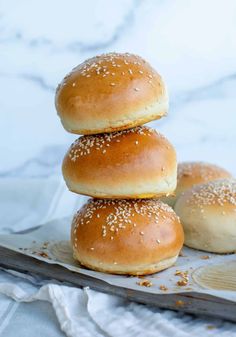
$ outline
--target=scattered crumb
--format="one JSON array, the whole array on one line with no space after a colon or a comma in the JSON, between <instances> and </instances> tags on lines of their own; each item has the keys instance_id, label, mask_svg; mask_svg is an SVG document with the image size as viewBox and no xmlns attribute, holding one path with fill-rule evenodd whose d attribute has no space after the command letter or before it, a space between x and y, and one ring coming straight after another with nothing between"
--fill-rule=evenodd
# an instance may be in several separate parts
<instances>
[{"instance_id":1,"label":"scattered crumb","mask_svg":"<svg viewBox=\"0 0 236 337\"><path fill-rule=\"evenodd\" d=\"M39 252L35 255L38 255L42 257L47 258L49 257L47 253L43 252Z\"/></svg>"},{"instance_id":2,"label":"scattered crumb","mask_svg":"<svg viewBox=\"0 0 236 337\"><path fill-rule=\"evenodd\" d=\"M176 270L175 275L175 276L179 276L184 278L188 276L188 271L182 272L184 271Z\"/></svg>"},{"instance_id":3,"label":"scattered crumb","mask_svg":"<svg viewBox=\"0 0 236 337\"><path fill-rule=\"evenodd\" d=\"M204 255L200 257L201 259L205 260L210 259L210 256L208 255Z\"/></svg>"},{"instance_id":4,"label":"scattered crumb","mask_svg":"<svg viewBox=\"0 0 236 337\"><path fill-rule=\"evenodd\" d=\"M181 307L185 305L184 301L180 300L177 300L175 303L176 306Z\"/></svg>"},{"instance_id":5,"label":"scattered crumb","mask_svg":"<svg viewBox=\"0 0 236 337\"><path fill-rule=\"evenodd\" d=\"M146 287L151 287L153 285L152 282L146 279L143 280L136 283L138 284L138 285Z\"/></svg>"},{"instance_id":6,"label":"scattered crumb","mask_svg":"<svg viewBox=\"0 0 236 337\"><path fill-rule=\"evenodd\" d=\"M211 330L212 330L216 328L215 326L210 324L211 325L208 325L207 324L206 329Z\"/></svg>"},{"instance_id":7,"label":"scattered crumb","mask_svg":"<svg viewBox=\"0 0 236 337\"><path fill-rule=\"evenodd\" d=\"M188 283L188 281L184 279L182 280L177 281L176 285L177 284L179 286L186 286Z\"/></svg>"},{"instance_id":8,"label":"scattered crumb","mask_svg":"<svg viewBox=\"0 0 236 337\"><path fill-rule=\"evenodd\" d=\"M160 284L159 289L163 291L167 291L168 289L165 285L161 285Z\"/></svg>"},{"instance_id":9,"label":"scattered crumb","mask_svg":"<svg viewBox=\"0 0 236 337\"><path fill-rule=\"evenodd\" d=\"M179 286L184 286L188 285L189 278L188 273L188 271L183 272L185 271L176 270L175 275L176 276L182 277L181 278L181 280L180 280L175 283Z\"/></svg>"},{"instance_id":10,"label":"scattered crumb","mask_svg":"<svg viewBox=\"0 0 236 337\"><path fill-rule=\"evenodd\" d=\"M42 249L47 249L49 244L49 242L45 241L47 242L44 242L41 248Z\"/></svg>"}]
</instances>

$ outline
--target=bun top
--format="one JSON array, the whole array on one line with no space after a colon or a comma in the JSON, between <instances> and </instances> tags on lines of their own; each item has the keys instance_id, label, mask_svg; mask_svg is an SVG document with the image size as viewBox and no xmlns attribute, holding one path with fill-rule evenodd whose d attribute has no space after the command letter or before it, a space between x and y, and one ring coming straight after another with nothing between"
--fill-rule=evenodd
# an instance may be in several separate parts
<instances>
[{"instance_id":1,"label":"bun top","mask_svg":"<svg viewBox=\"0 0 236 337\"><path fill-rule=\"evenodd\" d=\"M236 179L222 179L194 186L193 189L186 191L182 195L178 200L176 206L183 200L190 206L194 208L202 208L219 209L219 207L224 206L224 210L229 209L236 209Z\"/></svg>"},{"instance_id":2,"label":"bun top","mask_svg":"<svg viewBox=\"0 0 236 337\"><path fill-rule=\"evenodd\" d=\"M177 190L178 194L187 189L192 187L194 185L200 184L220 179L228 178L232 177L230 173L224 169L216 165L203 162L183 162L178 164L178 177Z\"/></svg>"},{"instance_id":3,"label":"bun top","mask_svg":"<svg viewBox=\"0 0 236 337\"><path fill-rule=\"evenodd\" d=\"M82 134L89 134L118 131L123 129L127 129L161 117L166 114L168 106L168 100L165 86L159 74L144 60L141 57L127 53L123 54L119 53L110 53L94 57L84 62L72 70L72 72L65 77L57 89L55 101L57 111L66 130L73 133Z\"/></svg>"}]
</instances>

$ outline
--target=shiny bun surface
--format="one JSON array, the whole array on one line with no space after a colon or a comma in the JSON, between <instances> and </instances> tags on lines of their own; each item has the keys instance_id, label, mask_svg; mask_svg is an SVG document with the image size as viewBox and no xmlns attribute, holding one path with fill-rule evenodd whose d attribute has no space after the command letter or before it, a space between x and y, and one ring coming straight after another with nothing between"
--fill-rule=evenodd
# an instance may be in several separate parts
<instances>
[{"instance_id":1,"label":"shiny bun surface","mask_svg":"<svg viewBox=\"0 0 236 337\"><path fill-rule=\"evenodd\" d=\"M150 198L163 195L167 195L173 192L176 188L177 174L177 169L176 154L174 148L165 137L153 129L146 127L136 127L136 128L108 134L102 134L90 136L82 136L72 144L63 161L62 169L64 178L69 189L73 192L99 198Z\"/></svg>"},{"instance_id":2,"label":"shiny bun surface","mask_svg":"<svg viewBox=\"0 0 236 337\"><path fill-rule=\"evenodd\" d=\"M88 268L104 272L119 274L139 275L150 274L164 269L170 266L175 262L183 243L183 230L178 218L172 209L167 205L155 199L119 200L95 199L90 199L74 217L72 225L71 237L74 255L75 259Z\"/></svg>"},{"instance_id":3,"label":"shiny bun surface","mask_svg":"<svg viewBox=\"0 0 236 337\"><path fill-rule=\"evenodd\" d=\"M167 114L168 106L168 97L164 82L161 77L149 64L139 56L127 53L111 53L94 57L86 61L73 69L71 73L66 76L58 87L56 92L55 103L58 114L65 129L70 132L78 134L93 134L117 131L134 127L162 117Z\"/></svg>"}]
</instances>

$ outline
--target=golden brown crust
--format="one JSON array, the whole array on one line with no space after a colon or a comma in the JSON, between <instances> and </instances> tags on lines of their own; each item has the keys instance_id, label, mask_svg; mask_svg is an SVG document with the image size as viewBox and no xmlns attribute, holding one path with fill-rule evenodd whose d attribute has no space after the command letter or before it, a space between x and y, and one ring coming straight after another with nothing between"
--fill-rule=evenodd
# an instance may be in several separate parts
<instances>
[{"instance_id":1,"label":"golden brown crust","mask_svg":"<svg viewBox=\"0 0 236 337\"><path fill-rule=\"evenodd\" d=\"M73 69L71 73L67 75L58 87L56 94L55 101L57 111L66 130L73 133L82 134L93 134L116 131L130 128L160 118L167 113L168 107L168 99L166 89L163 81L159 74L144 60L138 56L126 53L126 54L111 53L95 57L86 61L77 67Z\"/></svg>"},{"instance_id":2,"label":"golden brown crust","mask_svg":"<svg viewBox=\"0 0 236 337\"><path fill-rule=\"evenodd\" d=\"M180 193L185 190L192 187L194 185L201 184L216 180L221 179L231 178L233 176L223 168L213 164L202 162L183 162L178 164L178 173L177 177L178 183L177 185L178 193Z\"/></svg>"},{"instance_id":3,"label":"golden brown crust","mask_svg":"<svg viewBox=\"0 0 236 337\"><path fill-rule=\"evenodd\" d=\"M173 192L176 186L176 174L177 167L175 150L165 137L148 127L136 127L136 128L109 134L104 134L80 137L71 147L65 156L62 167L63 175L69 189L74 192L100 198L149 198L155 196L165 195Z\"/></svg>"},{"instance_id":4,"label":"golden brown crust","mask_svg":"<svg viewBox=\"0 0 236 337\"><path fill-rule=\"evenodd\" d=\"M181 193L191 188L196 185L205 183L217 180L222 179L232 178L232 175L228 171L223 168L216 165L204 162L183 162L178 164L177 175L177 187L175 191L175 195L174 196L162 199L162 201L168 203L172 208L181 194Z\"/></svg>"},{"instance_id":5,"label":"golden brown crust","mask_svg":"<svg viewBox=\"0 0 236 337\"><path fill-rule=\"evenodd\" d=\"M135 200L112 200L90 199L74 217L72 225L71 238L75 257L80 263L93 269L112 273L140 275L149 273L153 273L159 270L167 268L176 258L183 244L183 230L178 218L172 209L158 200L152 199L145 200L141 199Z\"/></svg>"}]
</instances>

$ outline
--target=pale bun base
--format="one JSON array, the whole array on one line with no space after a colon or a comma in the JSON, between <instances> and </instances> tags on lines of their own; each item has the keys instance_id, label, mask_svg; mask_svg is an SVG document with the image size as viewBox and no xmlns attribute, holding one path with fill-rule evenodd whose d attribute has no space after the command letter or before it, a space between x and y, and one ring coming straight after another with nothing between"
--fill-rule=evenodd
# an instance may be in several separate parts
<instances>
[{"instance_id":1,"label":"pale bun base","mask_svg":"<svg viewBox=\"0 0 236 337\"><path fill-rule=\"evenodd\" d=\"M184 245L194 249L200 250L213 253L221 253L223 254L236 252L236 241L235 226L236 216L233 214L227 218L227 215L222 215L220 211L204 210L204 218L202 214L191 213L191 210L187 208L185 212L183 208L179 209L178 200L175 208L176 212L180 217L184 230L185 238ZM235 220L232 221L234 216Z\"/></svg>"},{"instance_id":2,"label":"pale bun base","mask_svg":"<svg viewBox=\"0 0 236 337\"><path fill-rule=\"evenodd\" d=\"M167 114L168 110L168 98L162 102L158 101L146 107L142 110L127 114L127 116L121 120L111 120L113 119L102 120L96 119L84 122L85 121L79 121L77 126L75 121L70 121L67 119L61 119L63 126L68 132L76 134L88 135L93 134L105 133L124 130L128 129L145 124L151 121L159 119Z\"/></svg>"},{"instance_id":3,"label":"pale bun base","mask_svg":"<svg viewBox=\"0 0 236 337\"><path fill-rule=\"evenodd\" d=\"M111 199L137 199L156 198L164 195L168 195L172 194L176 187L176 177L173 173L173 175L166 178L161 181L158 178L156 182L153 180L149 183L145 183L134 186L131 184L129 187L128 184L121 186L114 186L112 187L103 185L100 190L95 189L91 186L76 183L71 186L69 181L66 182L68 189L72 192L96 198Z\"/></svg>"},{"instance_id":4,"label":"pale bun base","mask_svg":"<svg viewBox=\"0 0 236 337\"><path fill-rule=\"evenodd\" d=\"M131 265L112 264L100 263L94 260L95 261L87 260L80 260L79 254L76 252L74 252L74 259L78 261L82 265L90 269L101 272L113 274L126 275L131 275L135 276L153 274L157 272L161 271L170 267L175 263L178 257L178 255L175 256L153 264L149 264L133 266Z\"/></svg>"},{"instance_id":5,"label":"pale bun base","mask_svg":"<svg viewBox=\"0 0 236 337\"><path fill-rule=\"evenodd\" d=\"M176 203L174 209L177 214L180 218L183 226L185 236L184 243L187 247L214 253L231 253L236 251L236 181L232 179L226 179L211 182L206 184L197 185L181 194Z\"/></svg>"}]
</instances>

